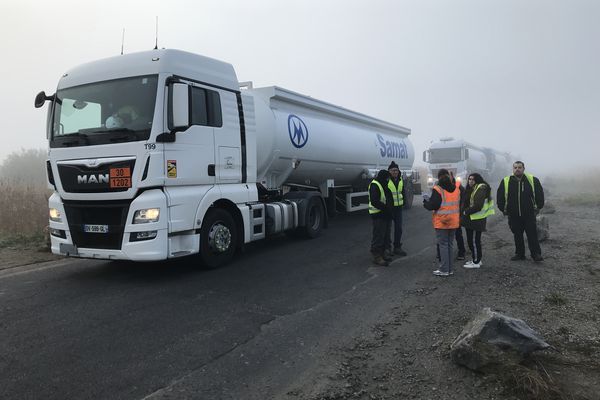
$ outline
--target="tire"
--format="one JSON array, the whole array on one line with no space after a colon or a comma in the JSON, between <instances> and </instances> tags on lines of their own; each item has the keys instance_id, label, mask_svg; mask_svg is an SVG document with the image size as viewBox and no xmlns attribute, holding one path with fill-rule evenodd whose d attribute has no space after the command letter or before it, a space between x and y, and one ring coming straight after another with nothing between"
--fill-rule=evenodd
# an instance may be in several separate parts
<instances>
[{"instance_id":1,"label":"tire","mask_svg":"<svg viewBox=\"0 0 600 400\"><path fill-rule=\"evenodd\" d=\"M310 201L308 206L306 210L305 219L305 226L303 229L304 236L308 238L315 238L319 236L323 228L325 221L325 215L323 205L317 197L313 197Z\"/></svg>"},{"instance_id":2,"label":"tire","mask_svg":"<svg viewBox=\"0 0 600 400\"><path fill-rule=\"evenodd\" d=\"M235 253L238 239L238 234L234 220L230 213L223 209L215 208L208 211L203 221L200 232L200 256L203 266L208 269L215 269L231 261Z\"/></svg>"}]
</instances>

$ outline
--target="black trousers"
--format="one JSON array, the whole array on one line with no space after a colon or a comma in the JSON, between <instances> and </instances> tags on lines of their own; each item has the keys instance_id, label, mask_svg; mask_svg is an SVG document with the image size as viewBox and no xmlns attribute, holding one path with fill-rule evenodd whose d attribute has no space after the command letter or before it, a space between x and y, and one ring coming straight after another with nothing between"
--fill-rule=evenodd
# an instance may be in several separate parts
<instances>
[{"instance_id":1,"label":"black trousers","mask_svg":"<svg viewBox=\"0 0 600 400\"><path fill-rule=\"evenodd\" d=\"M387 218L377 217L372 217L373 227L372 233L371 252L374 255L383 255L386 244L390 241L391 231L391 226L392 220Z\"/></svg>"},{"instance_id":2,"label":"black trousers","mask_svg":"<svg viewBox=\"0 0 600 400\"><path fill-rule=\"evenodd\" d=\"M525 247L523 235L524 231L527 236L528 245L531 255L541 255L541 250L537 236L536 221L535 215L529 216L509 216L508 220L510 228L514 236L515 248L515 254L521 256L525 256Z\"/></svg>"},{"instance_id":3,"label":"black trousers","mask_svg":"<svg viewBox=\"0 0 600 400\"><path fill-rule=\"evenodd\" d=\"M466 232L468 245L471 252L474 263L478 263L481 261L482 255L481 237L482 233L481 231L474 231L465 227Z\"/></svg>"}]
</instances>

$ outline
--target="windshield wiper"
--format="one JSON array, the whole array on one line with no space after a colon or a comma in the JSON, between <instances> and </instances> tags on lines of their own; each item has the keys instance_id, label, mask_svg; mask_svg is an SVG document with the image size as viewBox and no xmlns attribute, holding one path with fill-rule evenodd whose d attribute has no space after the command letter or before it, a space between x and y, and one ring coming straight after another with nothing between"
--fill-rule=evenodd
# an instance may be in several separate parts
<instances>
[{"instance_id":1,"label":"windshield wiper","mask_svg":"<svg viewBox=\"0 0 600 400\"><path fill-rule=\"evenodd\" d=\"M89 139L87 134L79 132L75 132L73 133L65 134L54 137L53 140L58 141L62 144L60 145L67 147L73 145L77 145L81 144L81 138L86 145L89 144ZM72 138L77 140L66 141Z\"/></svg>"}]
</instances>

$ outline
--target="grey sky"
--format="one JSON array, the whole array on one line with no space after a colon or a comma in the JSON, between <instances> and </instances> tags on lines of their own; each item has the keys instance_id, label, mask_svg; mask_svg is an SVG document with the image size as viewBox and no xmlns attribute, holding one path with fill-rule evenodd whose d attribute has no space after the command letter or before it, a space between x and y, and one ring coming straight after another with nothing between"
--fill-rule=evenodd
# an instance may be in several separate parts
<instances>
[{"instance_id":1,"label":"grey sky","mask_svg":"<svg viewBox=\"0 0 600 400\"><path fill-rule=\"evenodd\" d=\"M52 94L62 73L80 63L119 54L123 27L125 31L125 53L146 50L154 46L155 17L159 15L159 46L190 51L232 63L240 81L252 80L256 86L277 85L411 128L418 161L428 142L446 135L512 152L526 161L529 171L540 174L563 169L565 158L577 166L600 165L599 149L600 141L600 1L592 0L386 0L297 0L293 1L271 0L138 1L2 0L0 7L0 34L3 54L0 66L5 87L0 102L4 139L0 159L18 148L45 147L45 110L33 109L33 98L40 89Z\"/></svg>"}]
</instances>

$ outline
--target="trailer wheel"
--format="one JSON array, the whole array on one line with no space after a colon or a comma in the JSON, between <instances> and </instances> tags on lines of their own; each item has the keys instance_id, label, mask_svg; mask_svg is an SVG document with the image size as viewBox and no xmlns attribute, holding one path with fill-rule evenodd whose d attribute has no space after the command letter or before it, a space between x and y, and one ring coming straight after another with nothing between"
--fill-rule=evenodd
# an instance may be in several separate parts
<instances>
[{"instance_id":1,"label":"trailer wheel","mask_svg":"<svg viewBox=\"0 0 600 400\"><path fill-rule=\"evenodd\" d=\"M317 197L313 197L310 202L307 208L305 216L305 220L304 235L308 238L314 238L320 235L323 228L323 224L325 223L325 217L323 205Z\"/></svg>"},{"instance_id":2,"label":"trailer wheel","mask_svg":"<svg viewBox=\"0 0 600 400\"><path fill-rule=\"evenodd\" d=\"M205 268L212 269L217 268L229 262L234 256L238 238L238 235L234 221L232 217L226 210L215 208L208 211L201 226L200 235L200 255L202 263Z\"/></svg>"}]
</instances>

